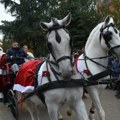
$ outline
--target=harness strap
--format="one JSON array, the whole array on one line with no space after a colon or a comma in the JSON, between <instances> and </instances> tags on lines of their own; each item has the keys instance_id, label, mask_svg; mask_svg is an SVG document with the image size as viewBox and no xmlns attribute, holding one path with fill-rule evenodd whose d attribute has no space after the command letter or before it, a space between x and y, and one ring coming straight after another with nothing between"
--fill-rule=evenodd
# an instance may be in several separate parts
<instances>
[{"instance_id":1,"label":"harness strap","mask_svg":"<svg viewBox=\"0 0 120 120\"><path fill-rule=\"evenodd\" d=\"M93 59L104 59L110 57L108 56L102 56L104 57L100 57L90 58ZM80 60L85 60L83 59L77 59Z\"/></svg>"},{"instance_id":2,"label":"harness strap","mask_svg":"<svg viewBox=\"0 0 120 120\"><path fill-rule=\"evenodd\" d=\"M39 92L37 93L42 92L49 90L61 88L71 88L88 86L102 84L107 84L110 82L108 81L109 79L102 80L101 82L99 81L86 81L83 79L74 79L76 80L73 79L68 81L62 80L56 81L52 81L52 83L47 83L43 85L39 86L34 91L30 93L21 100L22 101L17 103L19 104L28 98L32 96L36 93Z\"/></svg>"},{"instance_id":3,"label":"harness strap","mask_svg":"<svg viewBox=\"0 0 120 120\"><path fill-rule=\"evenodd\" d=\"M70 59L72 62L72 56L64 56L55 61L58 63L63 60L68 59Z\"/></svg>"},{"instance_id":4,"label":"harness strap","mask_svg":"<svg viewBox=\"0 0 120 120\"><path fill-rule=\"evenodd\" d=\"M106 67L103 65L93 60L87 56L85 55L86 58L96 64L102 67L111 71L112 71L110 68ZM89 70L89 69L88 68L88 70Z\"/></svg>"},{"instance_id":5,"label":"harness strap","mask_svg":"<svg viewBox=\"0 0 120 120\"><path fill-rule=\"evenodd\" d=\"M52 71L56 79L58 80L60 79L57 77L61 75L56 71L55 71L50 63L49 62L50 68Z\"/></svg>"},{"instance_id":6,"label":"harness strap","mask_svg":"<svg viewBox=\"0 0 120 120\"><path fill-rule=\"evenodd\" d=\"M38 64L35 71L34 78L35 82L34 87L37 88L38 84L38 72L41 66L44 62L43 60L42 62Z\"/></svg>"},{"instance_id":7,"label":"harness strap","mask_svg":"<svg viewBox=\"0 0 120 120\"><path fill-rule=\"evenodd\" d=\"M62 80L58 81L52 81L52 83L50 83L50 82L43 85L39 86L33 91L26 96L19 102L17 103L19 104L23 102L25 102L23 101L37 93L49 90L59 88L66 88L77 87L84 86L84 84L86 81L82 79L81 80L77 81L79 80L74 80L66 81Z\"/></svg>"},{"instance_id":8,"label":"harness strap","mask_svg":"<svg viewBox=\"0 0 120 120\"><path fill-rule=\"evenodd\" d=\"M38 91L37 94L37 95L44 105L46 106L45 99L45 97L42 92Z\"/></svg>"},{"instance_id":9,"label":"harness strap","mask_svg":"<svg viewBox=\"0 0 120 120\"><path fill-rule=\"evenodd\" d=\"M83 54L84 56L85 63L86 67L89 72L90 75L93 76L91 72L88 67L87 60L86 58L88 58L86 55L85 51Z\"/></svg>"},{"instance_id":10,"label":"harness strap","mask_svg":"<svg viewBox=\"0 0 120 120\"><path fill-rule=\"evenodd\" d=\"M105 66L93 60L93 59L90 58L88 56L86 56L85 52L84 53L85 64L86 64L86 67L89 72L89 73L91 77L87 78L88 80L95 81L97 80L105 77L111 74L112 70L110 68L106 67ZM89 68L88 68L87 59L90 60L92 62L108 70L105 70L105 71L99 73L94 75L90 72ZM86 59L86 58L88 58Z\"/></svg>"},{"instance_id":11,"label":"harness strap","mask_svg":"<svg viewBox=\"0 0 120 120\"><path fill-rule=\"evenodd\" d=\"M52 82L50 77L50 73L46 75L48 79L49 82L51 83ZM46 66L48 72L48 61L46 61Z\"/></svg>"},{"instance_id":12,"label":"harness strap","mask_svg":"<svg viewBox=\"0 0 120 120\"><path fill-rule=\"evenodd\" d=\"M99 79L103 78L111 74L111 71L110 70L106 70L104 71L99 73L94 75L95 76L92 76L88 78L87 79L91 81L95 81Z\"/></svg>"}]
</instances>

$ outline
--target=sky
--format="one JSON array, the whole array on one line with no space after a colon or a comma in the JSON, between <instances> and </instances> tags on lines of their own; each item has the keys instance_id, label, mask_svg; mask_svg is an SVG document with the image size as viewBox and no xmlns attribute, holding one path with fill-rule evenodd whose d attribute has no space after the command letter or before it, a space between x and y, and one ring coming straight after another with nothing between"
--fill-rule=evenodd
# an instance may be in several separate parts
<instances>
[{"instance_id":1,"label":"sky","mask_svg":"<svg viewBox=\"0 0 120 120\"><path fill-rule=\"evenodd\" d=\"M2 20L13 21L14 19L14 17L13 17L8 13L7 12L4 8L4 7L1 3L0 5L0 26L2 23L1 22ZM2 39L2 35L0 31L0 39Z\"/></svg>"}]
</instances>

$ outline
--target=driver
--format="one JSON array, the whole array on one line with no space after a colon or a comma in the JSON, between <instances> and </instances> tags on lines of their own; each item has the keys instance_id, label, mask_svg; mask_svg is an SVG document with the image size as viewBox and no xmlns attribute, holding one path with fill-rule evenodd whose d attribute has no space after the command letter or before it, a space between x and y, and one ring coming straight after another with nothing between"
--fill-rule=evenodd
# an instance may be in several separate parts
<instances>
[{"instance_id":1,"label":"driver","mask_svg":"<svg viewBox=\"0 0 120 120\"><path fill-rule=\"evenodd\" d=\"M17 42L13 42L12 45L12 46L8 51L6 54L6 62L10 62L11 64L11 68L14 74L17 75L15 74L19 71L19 67L25 62L24 59L26 56L27 58L27 54L23 51L24 50L20 48L18 43Z\"/></svg>"}]
</instances>

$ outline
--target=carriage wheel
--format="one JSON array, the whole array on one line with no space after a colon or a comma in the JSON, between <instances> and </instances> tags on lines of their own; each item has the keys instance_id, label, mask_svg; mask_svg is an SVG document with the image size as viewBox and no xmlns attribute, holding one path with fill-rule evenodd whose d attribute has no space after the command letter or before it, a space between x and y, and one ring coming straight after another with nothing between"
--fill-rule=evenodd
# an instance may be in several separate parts
<instances>
[{"instance_id":1,"label":"carriage wheel","mask_svg":"<svg viewBox=\"0 0 120 120\"><path fill-rule=\"evenodd\" d=\"M9 107L15 119L18 120L18 116L19 116L18 112L18 108L16 96L15 96L13 91L11 90L9 90L7 95L9 103L10 103Z\"/></svg>"}]
</instances>

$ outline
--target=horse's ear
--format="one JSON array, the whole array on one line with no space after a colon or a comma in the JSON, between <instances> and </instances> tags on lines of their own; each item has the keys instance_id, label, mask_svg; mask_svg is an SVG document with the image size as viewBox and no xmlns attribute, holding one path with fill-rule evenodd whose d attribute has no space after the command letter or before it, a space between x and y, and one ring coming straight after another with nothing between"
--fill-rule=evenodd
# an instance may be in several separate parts
<instances>
[{"instance_id":1,"label":"horse's ear","mask_svg":"<svg viewBox=\"0 0 120 120\"><path fill-rule=\"evenodd\" d=\"M44 31L48 31L48 27L49 28L47 23L43 22L40 22L40 26Z\"/></svg>"},{"instance_id":2,"label":"horse's ear","mask_svg":"<svg viewBox=\"0 0 120 120\"><path fill-rule=\"evenodd\" d=\"M71 15L72 17L71 13L67 13L69 14L64 18L62 20L62 24L66 26L68 26L70 24L71 20Z\"/></svg>"},{"instance_id":3,"label":"horse's ear","mask_svg":"<svg viewBox=\"0 0 120 120\"><path fill-rule=\"evenodd\" d=\"M111 16L107 16L104 21L105 25L104 23L105 26L111 23L115 24L114 23L114 21L112 17Z\"/></svg>"},{"instance_id":4,"label":"horse's ear","mask_svg":"<svg viewBox=\"0 0 120 120\"><path fill-rule=\"evenodd\" d=\"M104 21L106 25L109 23L111 17L109 16L107 16Z\"/></svg>"}]
</instances>

